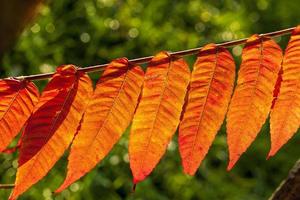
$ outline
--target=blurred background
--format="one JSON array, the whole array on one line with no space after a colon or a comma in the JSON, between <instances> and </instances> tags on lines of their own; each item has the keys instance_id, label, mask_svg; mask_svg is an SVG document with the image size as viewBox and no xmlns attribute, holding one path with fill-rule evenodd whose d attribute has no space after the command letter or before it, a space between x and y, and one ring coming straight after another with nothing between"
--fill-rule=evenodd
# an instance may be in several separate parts
<instances>
[{"instance_id":1,"label":"blurred background","mask_svg":"<svg viewBox=\"0 0 300 200\"><path fill-rule=\"evenodd\" d=\"M161 0L157 1L141 0L58 0L46 1L40 4L41 0L5 0L0 3L1 18L0 23L0 78L6 77L51 72L59 65L71 63L83 67L91 65L107 63L113 59L125 56L129 58L152 55L162 50L174 51L197 47L208 43L225 41L247 37L254 33L262 33L295 26L300 23L299 0L289 1L245 0L240 2L232 0L214 0L210 1L198 0ZM68 153L61 159L47 177L34 186L19 199L37 199L58 200L103 199L107 200L132 199L162 200L175 199L242 200L267 199L286 176L289 170L300 156L300 138L298 134L274 157L266 161L266 156L270 147L269 136L269 125L267 121L257 139L240 160L232 171L226 172L228 156L224 123L207 156L195 176L191 177L183 174L178 151L177 135L169 145L167 153L149 178L137 186L135 193L132 192L132 179L129 167L127 150L128 140L128 130L123 136L108 157L86 176L58 195L51 194L62 182L65 175ZM17 152L9 155L0 154L0 183L14 183L17 164ZM236 60L238 70L242 46L237 46L230 49ZM288 36L275 38L284 49L288 40ZM0 200L8 197L10 190L0 190ZM191 66L196 57L190 55L187 59ZM95 73L90 75L95 82L99 77L100 73ZM46 82L40 81L35 83L42 89Z\"/></svg>"}]
</instances>

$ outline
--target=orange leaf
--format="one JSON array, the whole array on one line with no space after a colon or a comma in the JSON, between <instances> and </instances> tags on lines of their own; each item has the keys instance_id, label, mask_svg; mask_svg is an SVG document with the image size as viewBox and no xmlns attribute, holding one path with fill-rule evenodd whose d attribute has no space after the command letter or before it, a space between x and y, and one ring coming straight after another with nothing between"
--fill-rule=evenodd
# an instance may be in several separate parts
<instances>
[{"instance_id":1,"label":"orange leaf","mask_svg":"<svg viewBox=\"0 0 300 200\"><path fill-rule=\"evenodd\" d=\"M23 81L16 80L10 79L4 79L0 81L0 141L0 152L4 151L13 139L19 132L26 122L30 116L35 105L38 102L39 92L35 85L31 82L25 80Z\"/></svg>"},{"instance_id":2,"label":"orange leaf","mask_svg":"<svg viewBox=\"0 0 300 200\"><path fill-rule=\"evenodd\" d=\"M294 134L298 130L300 123L300 58L300 26L298 26L293 32L287 47L285 53L282 64L283 73L282 76L282 81L279 94L274 106L273 110L271 111L270 120L271 145L271 149L268 156L273 156Z\"/></svg>"},{"instance_id":3,"label":"orange leaf","mask_svg":"<svg viewBox=\"0 0 300 200\"><path fill-rule=\"evenodd\" d=\"M134 183L141 181L150 174L153 169L157 164L164 153L168 144L176 130L179 123L180 116L184 102L187 87L189 82L190 72L187 63L182 59L176 60L170 57L168 53L164 52L161 52L152 59L147 69L142 95L140 102L133 120L132 129L130 134L129 147L130 166L134 177Z\"/></svg>"},{"instance_id":4,"label":"orange leaf","mask_svg":"<svg viewBox=\"0 0 300 200\"><path fill-rule=\"evenodd\" d=\"M30 187L44 177L66 150L71 142L75 134L83 113L92 93L92 86L90 78L85 74L77 71L73 65L66 65L58 68L52 79L48 84L43 92L37 105L25 128L20 149L19 165L16 177L15 187L9 199L15 199Z\"/></svg>"},{"instance_id":5,"label":"orange leaf","mask_svg":"<svg viewBox=\"0 0 300 200\"><path fill-rule=\"evenodd\" d=\"M277 78L282 58L282 52L279 46L272 40L264 37L259 37L258 35L254 35L248 39L248 40L242 54L242 61L238 76L237 85L232 98L227 116L227 139L229 150L230 162L229 160L228 171L232 168L243 152L245 152L252 142L253 142L265 121L269 113L273 98L273 91Z\"/></svg>"},{"instance_id":6,"label":"orange leaf","mask_svg":"<svg viewBox=\"0 0 300 200\"><path fill-rule=\"evenodd\" d=\"M143 81L144 72L140 67L131 65L126 58L123 58L112 61L97 84L94 94L84 116L81 128L74 140L69 157L67 176L64 182L56 192L60 192L91 170L100 161L107 155L114 145L120 138L132 119L137 103L138 98L140 94Z\"/></svg>"},{"instance_id":7,"label":"orange leaf","mask_svg":"<svg viewBox=\"0 0 300 200\"><path fill-rule=\"evenodd\" d=\"M195 173L201 162L207 153L224 119L231 96L234 84L235 74L235 63L230 53L225 48L217 47L213 44L209 44L202 49L199 54L192 73L187 105L181 122L179 128L179 148L183 166L185 173L192 175Z\"/></svg>"}]
</instances>

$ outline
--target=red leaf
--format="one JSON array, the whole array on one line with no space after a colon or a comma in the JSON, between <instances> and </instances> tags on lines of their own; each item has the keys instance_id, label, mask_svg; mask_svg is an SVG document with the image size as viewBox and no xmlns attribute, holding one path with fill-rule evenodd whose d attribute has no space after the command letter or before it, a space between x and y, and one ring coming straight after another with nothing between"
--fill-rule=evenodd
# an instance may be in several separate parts
<instances>
[{"instance_id":1,"label":"red leaf","mask_svg":"<svg viewBox=\"0 0 300 200\"><path fill-rule=\"evenodd\" d=\"M44 90L36 107L25 128L20 150L19 165L16 177L15 187L10 197L11 200L16 198L34 184L44 177L66 150L71 142L81 119L83 113L92 93L92 86L90 78L85 73L77 72L73 65L66 65L58 68L52 79Z\"/></svg>"},{"instance_id":2,"label":"red leaf","mask_svg":"<svg viewBox=\"0 0 300 200\"><path fill-rule=\"evenodd\" d=\"M27 81L22 81L9 79L0 80L0 141L0 151L5 151L6 148L17 134L18 134L21 129L30 116L35 105L38 102L39 92L35 85L31 82Z\"/></svg>"}]
</instances>

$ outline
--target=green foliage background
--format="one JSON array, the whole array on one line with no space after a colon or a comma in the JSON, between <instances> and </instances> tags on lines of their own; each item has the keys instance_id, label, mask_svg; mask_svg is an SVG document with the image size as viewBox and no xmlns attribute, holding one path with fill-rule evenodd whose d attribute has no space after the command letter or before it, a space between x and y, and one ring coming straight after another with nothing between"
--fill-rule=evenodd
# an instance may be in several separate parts
<instances>
[{"instance_id":1,"label":"green foliage background","mask_svg":"<svg viewBox=\"0 0 300 200\"><path fill-rule=\"evenodd\" d=\"M295 0L288 1L246 0L242 1L224 0L214 0L210 1L198 0L159 0L155 1L139 0L52 0L42 7L40 16L20 37L13 49L6 53L1 63L4 72L1 77L24 75L54 71L57 65L72 63L82 67L97 64L105 63L115 58L126 56L130 58L152 55L162 50L168 50L173 51L196 47L213 42L219 42L246 37L254 33L260 33L272 31L297 25L300 17L299 2ZM127 131L108 157L86 176L59 195L52 195L51 191L57 188L64 178L67 161L67 153L58 163L48 176L23 195L20 199L53 199L57 200L68 199L74 200L85 199L105 199L109 200L130 199L164 200L171 199L203 199L216 200L220 199L237 200L267 199L286 175L300 154L299 143L299 136L294 137L275 157L266 161L266 156L270 146L269 137L269 124L266 123L257 139L230 173L226 171L228 156L224 124L206 158L195 176L191 177L183 174L177 147L177 136L173 139L165 156L149 178L137 186L136 192L132 194L132 181L129 167L127 150L129 130ZM0 155L0 183L10 183L14 181L17 164L17 152L12 155ZM242 46L238 46L231 49L239 65ZM275 39L284 48L289 36ZM7 198L10 191L6 190L0 190L0 199ZM95 72L92 76L95 81L101 75ZM191 56L187 58L191 64L195 57ZM37 82L42 89L46 82Z\"/></svg>"}]
</instances>

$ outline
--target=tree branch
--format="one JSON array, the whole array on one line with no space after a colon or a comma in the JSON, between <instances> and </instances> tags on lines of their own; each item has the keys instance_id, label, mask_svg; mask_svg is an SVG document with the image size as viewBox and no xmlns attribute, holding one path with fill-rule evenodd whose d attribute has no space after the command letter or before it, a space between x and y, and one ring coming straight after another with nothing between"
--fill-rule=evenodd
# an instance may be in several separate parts
<instances>
[{"instance_id":1,"label":"tree branch","mask_svg":"<svg viewBox=\"0 0 300 200\"><path fill-rule=\"evenodd\" d=\"M300 198L300 160L298 160L294 166L290 171L288 177L282 182L269 199L270 200L299 200Z\"/></svg>"},{"instance_id":2,"label":"tree branch","mask_svg":"<svg viewBox=\"0 0 300 200\"><path fill-rule=\"evenodd\" d=\"M10 189L14 188L14 184L0 184L0 189Z\"/></svg>"}]
</instances>

